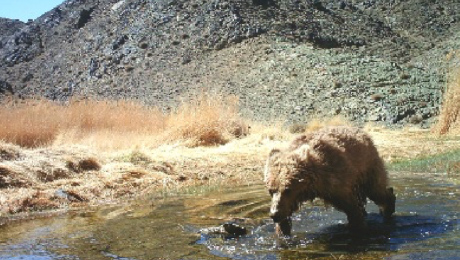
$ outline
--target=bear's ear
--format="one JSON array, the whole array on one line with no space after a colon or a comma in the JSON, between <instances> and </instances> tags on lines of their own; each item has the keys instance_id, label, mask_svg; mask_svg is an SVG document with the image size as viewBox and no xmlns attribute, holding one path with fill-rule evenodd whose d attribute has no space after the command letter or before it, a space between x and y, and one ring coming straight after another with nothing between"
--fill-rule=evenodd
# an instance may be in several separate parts
<instances>
[{"instance_id":1,"label":"bear's ear","mask_svg":"<svg viewBox=\"0 0 460 260\"><path fill-rule=\"evenodd\" d=\"M275 174L274 173L270 171L271 164L277 159L272 158L282 152L278 149L272 149L269 154L269 156L266 163L264 171L264 182L267 183L268 183L269 177L271 174Z\"/></svg>"},{"instance_id":2,"label":"bear's ear","mask_svg":"<svg viewBox=\"0 0 460 260\"><path fill-rule=\"evenodd\" d=\"M280 149L275 149L277 148L273 149L272 149L269 154L270 159L271 158L275 155L280 153L281 152Z\"/></svg>"},{"instance_id":3,"label":"bear's ear","mask_svg":"<svg viewBox=\"0 0 460 260\"><path fill-rule=\"evenodd\" d=\"M306 161L308 157L309 149L310 151L310 146L307 144L305 144L301 146L294 151L294 154L297 160L298 159L300 161Z\"/></svg>"}]
</instances>

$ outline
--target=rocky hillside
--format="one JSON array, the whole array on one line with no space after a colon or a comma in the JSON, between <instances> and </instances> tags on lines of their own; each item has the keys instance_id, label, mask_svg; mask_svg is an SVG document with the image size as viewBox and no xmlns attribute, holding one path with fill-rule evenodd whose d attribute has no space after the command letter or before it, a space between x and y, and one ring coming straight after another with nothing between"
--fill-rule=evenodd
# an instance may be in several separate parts
<instances>
[{"instance_id":1,"label":"rocky hillside","mask_svg":"<svg viewBox=\"0 0 460 260\"><path fill-rule=\"evenodd\" d=\"M39 96L57 100L66 100L72 96L86 97L138 99L148 104L159 106L166 110L173 108L180 100L203 90L239 96L243 115L258 120L286 119L291 122L304 122L308 117L341 114L358 121L381 121L393 124L414 123L429 124L438 112L446 77L446 72L460 48L460 6L457 0L390 0L342 1L324 0L90 0L68 0L31 23L10 25L12 20L0 19L0 96L32 97Z\"/></svg>"},{"instance_id":2,"label":"rocky hillside","mask_svg":"<svg viewBox=\"0 0 460 260\"><path fill-rule=\"evenodd\" d=\"M15 33L15 32L20 30L21 28L25 26L25 23L22 22L18 20L14 20L0 17L0 35L2 38L8 36Z\"/></svg>"}]
</instances>

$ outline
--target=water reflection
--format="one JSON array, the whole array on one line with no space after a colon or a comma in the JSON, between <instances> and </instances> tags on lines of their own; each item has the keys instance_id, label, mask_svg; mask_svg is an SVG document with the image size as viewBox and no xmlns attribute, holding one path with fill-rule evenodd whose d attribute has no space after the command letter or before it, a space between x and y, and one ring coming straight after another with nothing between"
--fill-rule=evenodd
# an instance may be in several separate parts
<instances>
[{"instance_id":1,"label":"water reflection","mask_svg":"<svg viewBox=\"0 0 460 260\"><path fill-rule=\"evenodd\" d=\"M236 239L220 239L216 236L205 235L200 238L197 243L207 246L213 254L234 259L251 259L255 256L261 259L307 259L319 258L332 259L362 256L368 258L394 257L398 255L404 259L412 259L413 255L405 252L429 252L432 256L436 250L440 256L446 251L455 251L460 255L459 239L460 237L458 212L459 208L459 186L451 183L445 183L446 179L439 176L435 178L430 175L430 179L422 178L400 178L393 181L398 192L397 213L391 223L386 224L382 223L382 218L377 214L378 208L372 203L368 204L367 211L371 212L367 218L369 230L366 234L350 234L346 227L346 218L345 214L319 206L307 206L294 216L293 223L293 237L289 239L277 239L274 235L274 225L269 221L259 226L254 226L251 235Z\"/></svg>"},{"instance_id":2,"label":"water reflection","mask_svg":"<svg viewBox=\"0 0 460 260\"><path fill-rule=\"evenodd\" d=\"M270 199L263 186L242 187L226 191L215 191L169 198L156 197L146 201L104 208L92 211L73 213L49 219L39 219L12 223L0 227L0 259L207 259L381 259L385 257L389 259L457 259L460 254L459 194L460 186L444 176L413 177L392 179L398 197L396 215L391 223L384 224L375 205L369 202L367 222L370 232L358 235L347 232L345 214L317 203L306 206L293 217L293 238L281 239L275 236L273 222L267 218ZM249 233L240 238L220 233L206 232L207 228L220 225L231 220L247 228Z\"/></svg>"}]
</instances>

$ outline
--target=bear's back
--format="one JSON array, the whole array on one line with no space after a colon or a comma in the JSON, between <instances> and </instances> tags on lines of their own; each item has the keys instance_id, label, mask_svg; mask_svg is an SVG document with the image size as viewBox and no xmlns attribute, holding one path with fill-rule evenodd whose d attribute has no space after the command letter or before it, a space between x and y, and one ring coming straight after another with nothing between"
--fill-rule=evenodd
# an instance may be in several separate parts
<instances>
[{"instance_id":1,"label":"bear's back","mask_svg":"<svg viewBox=\"0 0 460 260\"><path fill-rule=\"evenodd\" d=\"M358 128L342 126L337 126L335 127L326 127L314 132L297 137L291 144L289 150L293 151L305 144L309 146L312 151L320 157L319 164L320 162L323 166L336 167L352 167L359 171L365 171L380 159L377 151L370 136Z\"/></svg>"}]
</instances>

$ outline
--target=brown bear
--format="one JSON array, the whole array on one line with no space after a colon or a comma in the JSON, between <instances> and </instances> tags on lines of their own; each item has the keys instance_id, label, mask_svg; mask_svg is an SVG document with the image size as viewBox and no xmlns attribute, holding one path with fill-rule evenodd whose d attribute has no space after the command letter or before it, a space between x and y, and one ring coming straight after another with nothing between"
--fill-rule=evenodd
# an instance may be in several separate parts
<instances>
[{"instance_id":1,"label":"brown bear","mask_svg":"<svg viewBox=\"0 0 460 260\"><path fill-rule=\"evenodd\" d=\"M368 197L380 207L380 212L387 221L395 211L395 196L392 188L387 188L388 181L387 172L375 146L369 135L357 128L349 127L326 127L315 132L300 136L293 141L286 150L273 149L270 153L266 164L264 176L265 182L272 199L270 215L276 224L276 229L278 234L290 235L291 227L290 215L300 208L301 202L310 201L316 198L323 199L326 204L332 205L337 209L346 213L350 228L357 231L365 229L365 205Z\"/></svg>"}]
</instances>

